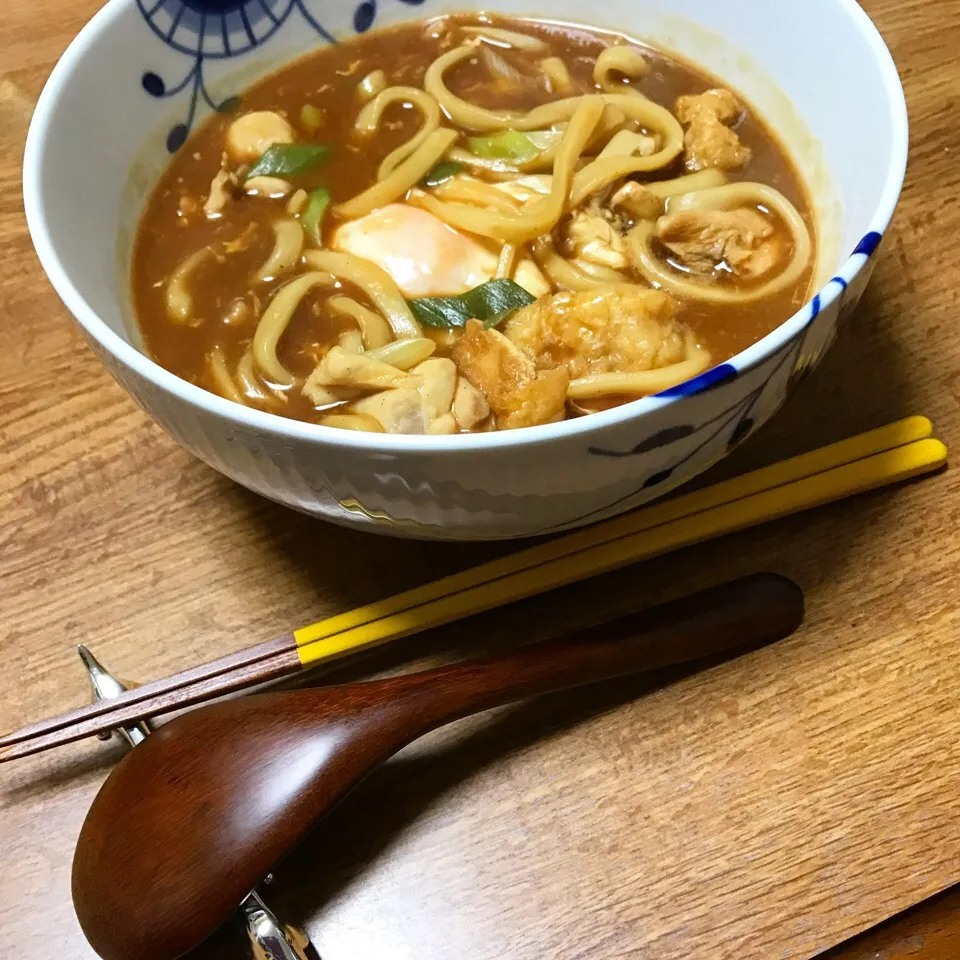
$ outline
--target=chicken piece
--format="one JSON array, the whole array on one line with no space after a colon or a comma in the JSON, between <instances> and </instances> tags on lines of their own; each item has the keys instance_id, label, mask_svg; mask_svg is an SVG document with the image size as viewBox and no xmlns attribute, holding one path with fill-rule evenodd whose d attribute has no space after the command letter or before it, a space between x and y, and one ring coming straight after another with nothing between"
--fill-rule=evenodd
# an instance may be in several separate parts
<instances>
[{"instance_id":1,"label":"chicken piece","mask_svg":"<svg viewBox=\"0 0 960 960\"><path fill-rule=\"evenodd\" d=\"M659 137L624 129L614 135L600 154L600 157L605 158L615 156L633 156L648 157L657 153L661 148Z\"/></svg>"},{"instance_id":2,"label":"chicken piece","mask_svg":"<svg viewBox=\"0 0 960 960\"><path fill-rule=\"evenodd\" d=\"M518 310L505 324L504 335L541 370L564 368L573 379L592 374L614 372L638 372L658 368L682 361L687 357L683 326L675 319L677 305L667 293L636 286L625 285L593 291L559 293Z\"/></svg>"},{"instance_id":3,"label":"chicken piece","mask_svg":"<svg viewBox=\"0 0 960 960\"><path fill-rule=\"evenodd\" d=\"M356 401L351 406L355 413L373 417L388 434L451 434L457 432L457 424L451 412L458 379L456 366L452 360L443 358L431 358L416 366L399 386Z\"/></svg>"},{"instance_id":4,"label":"chicken piece","mask_svg":"<svg viewBox=\"0 0 960 960\"><path fill-rule=\"evenodd\" d=\"M286 212L292 216L298 216L302 214L309 200L309 196L305 189L299 188L290 198L286 207Z\"/></svg>"},{"instance_id":5,"label":"chicken piece","mask_svg":"<svg viewBox=\"0 0 960 960\"><path fill-rule=\"evenodd\" d=\"M228 167L228 158L224 152L221 168L212 180L207 198L203 206L204 212L209 219L219 218L229 202L233 200L240 186L239 180L235 173L231 172Z\"/></svg>"},{"instance_id":6,"label":"chicken piece","mask_svg":"<svg viewBox=\"0 0 960 960\"><path fill-rule=\"evenodd\" d=\"M750 149L742 145L737 135L731 128L741 116L742 108L732 93L725 89L711 89L702 94L682 96L677 99L675 111L680 122L687 128L684 139L687 169L694 171L714 167L726 170L736 170L742 168L752 156Z\"/></svg>"},{"instance_id":7,"label":"chicken piece","mask_svg":"<svg viewBox=\"0 0 960 960\"><path fill-rule=\"evenodd\" d=\"M485 395L500 429L513 429L552 422L563 417L569 378L565 368L538 371L535 364L497 330L484 328L480 321L470 320L453 350L453 357L463 377Z\"/></svg>"},{"instance_id":8,"label":"chicken piece","mask_svg":"<svg viewBox=\"0 0 960 960\"><path fill-rule=\"evenodd\" d=\"M458 431L458 425L456 420L452 413L448 413L434 420L428 427L427 432L431 435L455 435Z\"/></svg>"},{"instance_id":9,"label":"chicken piece","mask_svg":"<svg viewBox=\"0 0 960 960\"><path fill-rule=\"evenodd\" d=\"M428 425L424 416L422 397L417 387L412 385L384 391L354 402L350 408L357 414L373 417L387 433L421 435L425 433Z\"/></svg>"},{"instance_id":10,"label":"chicken piece","mask_svg":"<svg viewBox=\"0 0 960 960\"><path fill-rule=\"evenodd\" d=\"M453 406L453 413L457 423L462 430L473 430L490 416L490 406L482 392L464 377L460 377L457 386Z\"/></svg>"},{"instance_id":11,"label":"chicken piece","mask_svg":"<svg viewBox=\"0 0 960 960\"><path fill-rule=\"evenodd\" d=\"M343 387L367 391L402 386L408 379L407 374L397 368L364 354L350 353L341 346L335 346L329 350L304 385L303 393L317 405L328 402L329 391L322 388Z\"/></svg>"},{"instance_id":12,"label":"chicken piece","mask_svg":"<svg viewBox=\"0 0 960 960\"><path fill-rule=\"evenodd\" d=\"M575 213L568 224L566 234L568 249L571 254L592 263L618 270L626 267L628 263L625 241L614 225L600 213L580 210Z\"/></svg>"},{"instance_id":13,"label":"chicken piece","mask_svg":"<svg viewBox=\"0 0 960 960\"><path fill-rule=\"evenodd\" d=\"M610 207L615 211L624 213L630 217L642 220L652 220L663 214L664 202L645 186L634 181L628 181L614 194L610 201Z\"/></svg>"},{"instance_id":14,"label":"chicken piece","mask_svg":"<svg viewBox=\"0 0 960 960\"><path fill-rule=\"evenodd\" d=\"M331 240L333 249L359 256L371 261L389 273L406 297L457 295L495 278L498 262L498 254L476 240L450 227L431 213L403 203L389 205L366 216L345 224L335 231ZM533 262L523 263L524 279L517 272L517 281L536 297L550 290L549 284Z\"/></svg>"},{"instance_id":15,"label":"chicken piece","mask_svg":"<svg viewBox=\"0 0 960 960\"><path fill-rule=\"evenodd\" d=\"M757 210L752 208L739 208L734 210L684 211L661 217L657 222L655 236L674 258L694 273L710 276L719 268L727 270L741 280L755 280L767 274L776 267L782 256L782 245L772 223Z\"/></svg>"},{"instance_id":16,"label":"chicken piece","mask_svg":"<svg viewBox=\"0 0 960 960\"><path fill-rule=\"evenodd\" d=\"M425 418L429 423L450 413L453 406L458 376L456 365L452 360L445 358L431 358L417 365L410 373L416 378L422 399Z\"/></svg>"},{"instance_id":17,"label":"chicken piece","mask_svg":"<svg viewBox=\"0 0 960 960\"><path fill-rule=\"evenodd\" d=\"M527 257L518 263L513 273L513 278L515 282L536 298L548 295L552 292L553 288L538 266L531 258Z\"/></svg>"}]
</instances>

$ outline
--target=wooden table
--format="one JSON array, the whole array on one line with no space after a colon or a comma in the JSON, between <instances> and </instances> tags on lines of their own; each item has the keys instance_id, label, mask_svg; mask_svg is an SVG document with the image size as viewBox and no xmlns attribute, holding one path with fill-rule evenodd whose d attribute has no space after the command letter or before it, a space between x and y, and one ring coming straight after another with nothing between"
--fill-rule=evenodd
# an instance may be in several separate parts
<instances>
[{"instance_id":1,"label":"wooden table","mask_svg":"<svg viewBox=\"0 0 960 960\"><path fill-rule=\"evenodd\" d=\"M362 675L552 633L749 571L774 568L796 578L809 594L809 621L797 636L773 648L658 690L627 684L513 709L457 726L409 749L369 781L279 870L271 898L281 912L306 922L325 959L562 958L688 960L811 957L960 881L960 611L958 607L960 479L950 474L858 499L710 544L403 644L337 674ZM146 418L98 366L41 273L27 236L18 189L22 143L30 108L56 58L97 5L93 0L10 0L0 21L0 311L4 323L0 359L0 729L86 701L85 681L71 645L86 641L122 675L149 679L499 553L503 547L459 547L378 540L307 520L246 493L188 456ZM955 46L960 40L960 0L870 0L865 5L886 35L902 69L912 116L912 162L895 230L863 306L824 364L777 419L721 470L740 470L918 411L933 417L944 440L960 444L957 237L960 227ZM21 960L90 958L71 909L68 874L73 844L89 801L120 751L93 741L0 770L0 955ZM956 957L958 893L895 927L830 956L850 960L879 956ZM199 959L240 955L234 930L197 953Z\"/></svg>"}]
</instances>

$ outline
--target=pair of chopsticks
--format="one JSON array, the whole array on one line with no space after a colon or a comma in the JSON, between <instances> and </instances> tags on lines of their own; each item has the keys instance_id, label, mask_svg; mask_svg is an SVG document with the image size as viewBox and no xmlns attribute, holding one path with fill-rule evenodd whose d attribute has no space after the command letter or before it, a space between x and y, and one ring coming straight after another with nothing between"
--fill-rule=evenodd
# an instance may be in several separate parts
<instances>
[{"instance_id":1,"label":"pair of chopsticks","mask_svg":"<svg viewBox=\"0 0 960 960\"><path fill-rule=\"evenodd\" d=\"M130 691L115 700L102 701L22 729L0 739L0 764L265 682L297 674L320 663L454 621L649 558L856 494L934 472L946 463L947 448L932 436L933 426L927 418L912 417L688 494L682 495L313 624L282 637Z\"/></svg>"}]
</instances>

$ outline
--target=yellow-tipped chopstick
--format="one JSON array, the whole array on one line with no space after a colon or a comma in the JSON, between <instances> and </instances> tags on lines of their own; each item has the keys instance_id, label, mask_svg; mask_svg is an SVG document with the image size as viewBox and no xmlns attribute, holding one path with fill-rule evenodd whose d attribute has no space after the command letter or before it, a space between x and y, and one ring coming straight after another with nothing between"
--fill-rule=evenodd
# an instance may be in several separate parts
<instances>
[{"instance_id":1,"label":"yellow-tipped chopstick","mask_svg":"<svg viewBox=\"0 0 960 960\"><path fill-rule=\"evenodd\" d=\"M502 582L510 576L546 566L589 551L590 559L598 558L600 547L733 503L763 492L775 490L846 464L850 464L932 437L933 426L929 418L914 416L714 485L604 522L585 529L327 619L294 632L301 661L306 666L378 640L379 629L358 632L358 628L386 621L403 630L398 636L450 621L437 611L445 610L451 620L545 590L549 585L515 594ZM457 603L435 606L448 598L462 598L463 604L480 603L459 616L450 616ZM579 577L574 570L556 583L557 587L594 574L585 565ZM400 615L413 611L425 612L431 619L428 625L414 626L420 615L403 620ZM641 552L632 557L599 569L597 573L650 556ZM722 534L723 529L678 543L677 547ZM483 584L498 583L496 590L478 596L476 592ZM734 530L769 517L759 514ZM547 582L533 576L522 582ZM847 494L839 492L832 500Z\"/></svg>"},{"instance_id":2,"label":"yellow-tipped chopstick","mask_svg":"<svg viewBox=\"0 0 960 960\"><path fill-rule=\"evenodd\" d=\"M400 597L352 613L363 621L353 628L331 627L331 619L295 632L300 660L304 666L418 632L674 550L849 496L934 471L946 463L947 449L938 439L924 439L772 487L723 500L702 509L685 510L678 500L643 512L626 523L607 522L603 536L592 543L584 534L572 535L586 542L575 552L560 550L550 557L538 547L524 553L537 559L517 570L500 560L485 566L489 569L502 563L506 570L473 586L464 583L457 592L438 591L439 595L411 606L400 602ZM717 499L717 487L688 495L703 504ZM754 473L719 486L740 491L739 480L748 480L753 487ZM396 613L384 614L385 605L401 607ZM566 538L546 547L558 547Z\"/></svg>"},{"instance_id":3,"label":"yellow-tipped chopstick","mask_svg":"<svg viewBox=\"0 0 960 960\"><path fill-rule=\"evenodd\" d=\"M200 702L267 680L288 676L327 660L365 649L677 549L856 494L933 472L946 464L947 447L931 437L932 425L923 417L914 417L675 499L606 522L298 630L294 634L135 689L114 701L105 701L23 729L0 739L0 763Z\"/></svg>"}]
</instances>

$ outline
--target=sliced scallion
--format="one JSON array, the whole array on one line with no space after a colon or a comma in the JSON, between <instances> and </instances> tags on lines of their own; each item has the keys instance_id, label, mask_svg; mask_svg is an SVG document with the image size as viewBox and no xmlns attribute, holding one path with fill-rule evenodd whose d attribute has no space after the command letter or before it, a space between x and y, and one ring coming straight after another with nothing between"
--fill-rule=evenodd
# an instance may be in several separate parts
<instances>
[{"instance_id":1,"label":"sliced scallion","mask_svg":"<svg viewBox=\"0 0 960 960\"><path fill-rule=\"evenodd\" d=\"M329 153L329 148L323 145L299 144L274 144L268 148L247 175L247 180L257 176L276 177L286 177L299 175L305 172Z\"/></svg>"},{"instance_id":2,"label":"sliced scallion","mask_svg":"<svg viewBox=\"0 0 960 960\"><path fill-rule=\"evenodd\" d=\"M437 187L456 176L463 168L463 164L453 161L447 161L437 164L426 176L421 183L428 187Z\"/></svg>"},{"instance_id":3,"label":"sliced scallion","mask_svg":"<svg viewBox=\"0 0 960 960\"><path fill-rule=\"evenodd\" d=\"M468 145L471 152L482 159L497 160L507 160L519 163L526 163L532 161L542 152L527 134L512 130L507 130L496 134L468 138Z\"/></svg>"},{"instance_id":4,"label":"sliced scallion","mask_svg":"<svg viewBox=\"0 0 960 960\"><path fill-rule=\"evenodd\" d=\"M322 228L324 216L331 201L331 195L328 189L322 187L314 190L308 196L307 204L301 217L301 225L306 232L318 245L322 243Z\"/></svg>"},{"instance_id":5,"label":"sliced scallion","mask_svg":"<svg viewBox=\"0 0 960 960\"><path fill-rule=\"evenodd\" d=\"M463 328L470 319L481 320L487 328L496 326L517 310L535 302L536 298L514 281L509 279L500 279L487 282L463 294L455 296L418 298L410 301L411 308L421 323L434 328Z\"/></svg>"}]
</instances>

